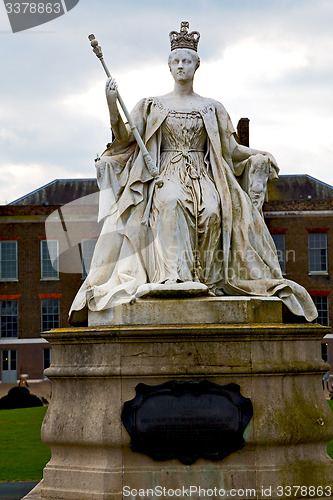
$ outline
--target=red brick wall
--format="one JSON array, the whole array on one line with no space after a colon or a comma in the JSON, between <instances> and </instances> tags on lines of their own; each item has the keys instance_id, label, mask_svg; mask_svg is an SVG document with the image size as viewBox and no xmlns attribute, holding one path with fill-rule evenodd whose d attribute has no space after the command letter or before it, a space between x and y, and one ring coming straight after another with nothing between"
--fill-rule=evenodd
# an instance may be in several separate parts
<instances>
[{"instance_id":1,"label":"red brick wall","mask_svg":"<svg viewBox=\"0 0 333 500\"><path fill-rule=\"evenodd\" d=\"M305 210L311 208L311 210L332 210L333 206L333 200L311 200L302 202L269 202L266 206L265 218L267 226L272 232L277 229L286 229L285 235L286 257L286 278L294 281L302 285L309 291L328 291L333 288L331 278L333 271L333 217L329 215L317 216L313 216L309 210L309 215L303 216L296 216L288 214L279 216L278 217L269 212L273 205L275 210L281 210L282 207L288 210ZM308 228L323 230L327 230L328 275L309 275L309 268L308 241ZM329 326L333 325L333 292L328 295L329 313ZM333 375L333 341L330 339L328 349L328 361L331 366L331 372Z\"/></svg>"},{"instance_id":2,"label":"red brick wall","mask_svg":"<svg viewBox=\"0 0 333 500\"><path fill-rule=\"evenodd\" d=\"M19 339L32 338L39 338L41 334L41 301L39 294L61 294L60 300L60 327L68 327L68 313L75 295L82 283L81 272L76 274L60 273L59 280L41 280L41 262L40 251L41 239L45 239L45 218L58 207L0 206L0 234L2 238L16 239L18 247L18 282L0 282L0 295L21 295L18 301L19 319ZM42 378L42 366L43 358L40 346L28 346L15 347L18 351L18 370L29 373L29 378ZM80 223L81 233L87 237L98 234L100 229L96 222L84 222ZM91 213L96 208L86 207L80 207L80 216Z\"/></svg>"},{"instance_id":3,"label":"red brick wall","mask_svg":"<svg viewBox=\"0 0 333 500\"><path fill-rule=\"evenodd\" d=\"M308 216L304 217L284 216L271 218L267 211L265 219L269 229L276 229L281 228L286 229L285 235L286 255L286 277L302 285L308 290L331 290L331 281L330 276L333 271L333 218L328 216L324 217L314 217ZM330 229L327 233L328 259L328 275L309 275L308 236L308 228ZM331 323L333 322L333 316L331 316Z\"/></svg>"}]
</instances>

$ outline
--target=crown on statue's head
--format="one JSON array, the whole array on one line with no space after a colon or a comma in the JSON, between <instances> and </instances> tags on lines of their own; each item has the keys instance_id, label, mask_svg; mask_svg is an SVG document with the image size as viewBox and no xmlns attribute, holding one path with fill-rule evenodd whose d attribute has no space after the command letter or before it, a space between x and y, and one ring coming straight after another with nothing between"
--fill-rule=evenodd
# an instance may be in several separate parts
<instances>
[{"instance_id":1,"label":"crown on statue's head","mask_svg":"<svg viewBox=\"0 0 333 500\"><path fill-rule=\"evenodd\" d=\"M179 33L176 31L171 31L169 35L171 46L171 51L176 49L185 48L197 51L197 48L200 37L200 33L196 31L189 32L189 22L183 21L181 24L181 28Z\"/></svg>"}]
</instances>

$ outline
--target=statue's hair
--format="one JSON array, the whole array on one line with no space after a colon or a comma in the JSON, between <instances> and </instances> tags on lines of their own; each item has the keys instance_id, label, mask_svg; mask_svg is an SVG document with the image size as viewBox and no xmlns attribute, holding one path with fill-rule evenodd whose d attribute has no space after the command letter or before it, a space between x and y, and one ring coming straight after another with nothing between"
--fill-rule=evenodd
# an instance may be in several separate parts
<instances>
[{"instance_id":1,"label":"statue's hair","mask_svg":"<svg viewBox=\"0 0 333 500\"><path fill-rule=\"evenodd\" d=\"M193 50L186 48L185 49L176 49L170 53L168 58L168 62L169 68L171 65L171 60L176 51L177 50L187 50L191 55L196 62L196 68L197 70L200 65L200 58L197 53Z\"/></svg>"}]
</instances>

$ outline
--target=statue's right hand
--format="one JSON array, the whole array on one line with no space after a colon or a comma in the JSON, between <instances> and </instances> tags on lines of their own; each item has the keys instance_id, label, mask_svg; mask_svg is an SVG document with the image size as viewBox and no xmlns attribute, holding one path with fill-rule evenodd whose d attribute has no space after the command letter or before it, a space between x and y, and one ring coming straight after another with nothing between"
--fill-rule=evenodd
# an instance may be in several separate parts
<instances>
[{"instance_id":1,"label":"statue's right hand","mask_svg":"<svg viewBox=\"0 0 333 500\"><path fill-rule=\"evenodd\" d=\"M107 99L109 104L113 104L116 105L117 97L117 84L114 78L110 77L106 82L105 91Z\"/></svg>"},{"instance_id":2,"label":"statue's right hand","mask_svg":"<svg viewBox=\"0 0 333 500\"><path fill-rule=\"evenodd\" d=\"M105 162L100 159L99 159L95 162L97 181L101 180L104 175L105 169Z\"/></svg>"},{"instance_id":3,"label":"statue's right hand","mask_svg":"<svg viewBox=\"0 0 333 500\"><path fill-rule=\"evenodd\" d=\"M164 183L164 181L157 176L156 178L155 176L155 183L158 188L159 188L163 187Z\"/></svg>"}]
</instances>

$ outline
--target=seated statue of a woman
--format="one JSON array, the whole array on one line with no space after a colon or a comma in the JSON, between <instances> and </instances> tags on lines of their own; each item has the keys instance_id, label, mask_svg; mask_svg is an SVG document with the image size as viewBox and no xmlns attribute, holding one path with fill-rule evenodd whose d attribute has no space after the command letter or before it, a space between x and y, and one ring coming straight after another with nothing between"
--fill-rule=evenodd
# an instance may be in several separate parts
<instances>
[{"instance_id":1,"label":"seated statue of a woman","mask_svg":"<svg viewBox=\"0 0 333 500\"><path fill-rule=\"evenodd\" d=\"M169 66L174 82L174 90L164 96L142 99L135 107L131 115L159 172L157 181L148 170L130 129L122 119L117 106L117 86L112 77L106 81L106 93L112 130L116 138L97 162L97 177L100 189L100 220L104 221L102 231L96 246L89 274L74 300L71 311L72 318L85 308L96 311L112 308L117 299L131 299L139 291L158 283L159 289L195 284L199 284L213 295L229 295L278 296L294 314L304 316L311 321L317 316L315 306L305 289L292 281L283 278L272 238L265 224L261 211L267 180L277 176L278 168L274 157L268 153L240 145L228 114L222 104L212 99L199 96L193 89L193 79L200 62L197 52L198 32L188 33L188 23L182 23L181 32L170 32L171 48Z\"/></svg>"}]
</instances>

